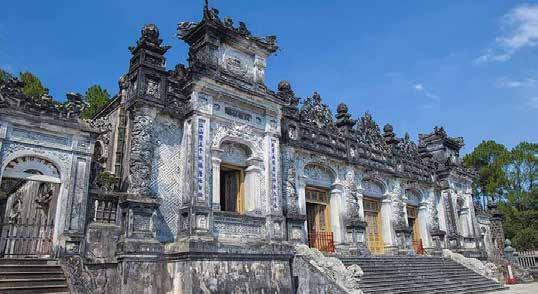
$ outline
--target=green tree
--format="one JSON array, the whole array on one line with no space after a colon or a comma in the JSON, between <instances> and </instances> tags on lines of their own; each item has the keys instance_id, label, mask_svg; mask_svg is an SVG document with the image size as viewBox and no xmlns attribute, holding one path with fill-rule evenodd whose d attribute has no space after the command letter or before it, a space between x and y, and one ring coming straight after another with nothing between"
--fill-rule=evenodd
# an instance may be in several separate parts
<instances>
[{"instance_id":1,"label":"green tree","mask_svg":"<svg viewBox=\"0 0 538 294\"><path fill-rule=\"evenodd\" d=\"M4 70L0 69L0 83L1 83L6 79L8 74Z\"/></svg>"},{"instance_id":2,"label":"green tree","mask_svg":"<svg viewBox=\"0 0 538 294\"><path fill-rule=\"evenodd\" d=\"M107 105L110 99L110 95L108 93L106 89L102 89L99 85L93 85L88 88L85 94L86 102L87 100L88 105L82 114L82 118L89 119L99 112L103 107Z\"/></svg>"},{"instance_id":3,"label":"green tree","mask_svg":"<svg viewBox=\"0 0 538 294\"><path fill-rule=\"evenodd\" d=\"M465 166L473 168L478 171L479 176L474 188L475 195L477 195L488 197L494 202L502 198L508 183L508 179L505 170L507 164L510 158L510 154L504 145L496 143L497 142L491 140L489 141L484 141L477 146L472 152L464 157L463 162Z\"/></svg>"},{"instance_id":4,"label":"green tree","mask_svg":"<svg viewBox=\"0 0 538 294\"><path fill-rule=\"evenodd\" d=\"M28 96L33 97L38 97L43 96L43 95L48 93L48 91L42 84L38 77L33 74L29 72L23 72L21 73L20 74L20 79L24 86L23 87L23 93Z\"/></svg>"},{"instance_id":5,"label":"green tree","mask_svg":"<svg viewBox=\"0 0 538 294\"><path fill-rule=\"evenodd\" d=\"M509 189L512 191L524 191L529 192L536 188L538 184L538 144L526 142L522 142L510 151L510 164L508 170L508 178L510 185Z\"/></svg>"}]
</instances>

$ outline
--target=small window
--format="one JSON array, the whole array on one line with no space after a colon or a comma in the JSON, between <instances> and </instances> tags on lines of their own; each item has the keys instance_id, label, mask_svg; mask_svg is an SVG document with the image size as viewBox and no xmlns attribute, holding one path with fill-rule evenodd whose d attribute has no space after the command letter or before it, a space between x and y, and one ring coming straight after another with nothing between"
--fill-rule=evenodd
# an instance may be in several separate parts
<instances>
[{"instance_id":1,"label":"small window","mask_svg":"<svg viewBox=\"0 0 538 294\"><path fill-rule=\"evenodd\" d=\"M242 213L244 210L243 191L244 189L244 169L241 167L223 164L220 170L220 201L221 211L233 212Z\"/></svg>"}]
</instances>

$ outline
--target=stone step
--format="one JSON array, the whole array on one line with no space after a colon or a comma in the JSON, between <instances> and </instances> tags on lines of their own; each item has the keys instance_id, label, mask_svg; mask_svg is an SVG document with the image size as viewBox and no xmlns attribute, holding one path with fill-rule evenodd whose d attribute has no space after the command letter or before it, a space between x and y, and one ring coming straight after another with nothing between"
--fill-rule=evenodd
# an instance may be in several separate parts
<instances>
[{"instance_id":1,"label":"stone step","mask_svg":"<svg viewBox=\"0 0 538 294\"><path fill-rule=\"evenodd\" d=\"M17 271L11 272L1 272L0 270L0 283L2 280L9 279L14 279L27 278L31 279L38 278L63 278L65 274L61 271L49 271L21 272Z\"/></svg>"},{"instance_id":2,"label":"stone step","mask_svg":"<svg viewBox=\"0 0 538 294\"><path fill-rule=\"evenodd\" d=\"M65 277L60 278L29 278L7 279L0 279L0 288L27 286L42 286L55 285L59 285L63 283L63 285L67 286Z\"/></svg>"},{"instance_id":3,"label":"stone step","mask_svg":"<svg viewBox=\"0 0 538 294\"><path fill-rule=\"evenodd\" d=\"M56 264L58 263L56 259L46 258L0 258L0 266L3 265L19 265L28 264L33 265L52 264Z\"/></svg>"},{"instance_id":4,"label":"stone step","mask_svg":"<svg viewBox=\"0 0 538 294\"><path fill-rule=\"evenodd\" d=\"M389 280L391 283L404 282L410 283L418 280L423 280L425 277L389 277L391 278L385 277L374 277L369 279L362 278L361 280L362 284L368 285L378 283L385 283ZM460 281L481 280L482 277L476 276L467 276L464 275L460 276L453 276L449 277L443 276L435 276L427 277L428 281L445 281L443 280Z\"/></svg>"},{"instance_id":5,"label":"stone step","mask_svg":"<svg viewBox=\"0 0 538 294\"><path fill-rule=\"evenodd\" d=\"M22 264L18 265L14 264L3 264L5 265L0 265L0 272L27 272L48 271L60 271L62 270L60 266L59 265L49 264L40 264L36 265L30 264Z\"/></svg>"},{"instance_id":6,"label":"stone step","mask_svg":"<svg viewBox=\"0 0 538 294\"><path fill-rule=\"evenodd\" d=\"M419 275L422 273L429 272L433 272L445 274L448 274L464 272L469 272L475 273L475 272L465 268L449 269L443 270L431 269L427 268L419 269L397 269L383 268L379 269L375 268L374 269L370 268L372 269L364 269L362 270L366 273L385 274L397 274L402 273L410 275Z\"/></svg>"},{"instance_id":7,"label":"stone step","mask_svg":"<svg viewBox=\"0 0 538 294\"><path fill-rule=\"evenodd\" d=\"M456 293L460 293L464 291L469 291L476 288L485 289L495 289L500 286L484 282L476 282L467 284L465 283L457 283L447 282L443 283L412 285L408 283L404 284L392 285L389 281L385 286L377 287L361 287L364 293L431 293L434 291L444 291L440 293L446 293L452 291L456 291Z\"/></svg>"},{"instance_id":8,"label":"stone step","mask_svg":"<svg viewBox=\"0 0 538 294\"><path fill-rule=\"evenodd\" d=\"M32 286L10 287L0 287L0 293L5 294L38 294L49 293L47 294L56 293L64 293L68 294L69 290L67 286L63 284L57 284L59 285L36 286Z\"/></svg>"},{"instance_id":9,"label":"stone step","mask_svg":"<svg viewBox=\"0 0 538 294\"><path fill-rule=\"evenodd\" d=\"M342 258L344 265L358 264L364 272L360 285L365 294L370 293L475 293L497 290L502 288L499 284L480 275L458 263L447 259L436 257L364 257Z\"/></svg>"},{"instance_id":10,"label":"stone step","mask_svg":"<svg viewBox=\"0 0 538 294\"><path fill-rule=\"evenodd\" d=\"M69 293L67 281L63 271L57 260L47 259L0 259L0 293L5 294L13 293L16 294L33 293L37 294L48 293Z\"/></svg>"},{"instance_id":11,"label":"stone step","mask_svg":"<svg viewBox=\"0 0 538 294\"><path fill-rule=\"evenodd\" d=\"M445 266L427 266L423 265L419 266L414 266L396 265L388 266L382 265L384 266L366 265L361 265L359 264L360 267L364 269L392 269L396 270L403 269L407 270L408 269L418 270L431 269L441 270L442 269L462 269L466 268L460 265L452 265L448 264Z\"/></svg>"},{"instance_id":12,"label":"stone step","mask_svg":"<svg viewBox=\"0 0 538 294\"><path fill-rule=\"evenodd\" d=\"M448 280L443 280L431 281L420 283L407 283L403 281L395 282L388 279L385 283L365 284L361 284L361 289L385 289L389 288L394 289L398 288L398 289L421 288L435 289L441 287L441 289L445 289L449 287L473 286L478 285L497 287L496 284L478 280L458 281L456 282Z\"/></svg>"}]
</instances>

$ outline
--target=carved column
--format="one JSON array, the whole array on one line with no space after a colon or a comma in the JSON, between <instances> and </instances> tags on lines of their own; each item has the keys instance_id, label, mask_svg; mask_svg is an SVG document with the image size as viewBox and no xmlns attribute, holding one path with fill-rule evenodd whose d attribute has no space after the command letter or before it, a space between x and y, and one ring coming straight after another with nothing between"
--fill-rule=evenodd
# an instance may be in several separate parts
<instances>
[{"instance_id":1,"label":"carved column","mask_svg":"<svg viewBox=\"0 0 538 294\"><path fill-rule=\"evenodd\" d=\"M460 229L461 229L460 233L463 237L468 238L470 237L469 223L468 219L469 215L469 208L467 207L462 207L459 214Z\"/></svg>"},{"instance_id":2,"label":"carved column","mask_svg":"<svg viewBox=\"0 0 538 294\"><path fill-rule=\"evenodd\" d=\"M332 229L335 244L339 244L344 242L342 234L341 212L342 210L342 188L338 185L333 185L332 189L330 192L330 218Z\"/></svg>"},{"instance_id":3,"label":"carved column","mask_svg":"<svg viewBox=\"0 0 538 294\"><path fill-rule=\"evenodd\" d=\"M261 189L260 174L262 170L259 166L255 165L250 165L246 168L245 173L245 212L254 211L260 211L264 208L261 207Z\"/></svg>"},{"instance_id":4,"label":"carved column","mask_svg":"<svg viewBox=\"0 0 538 294\"><path fill-rule=\"evenodd\" d=\"M130 125L130 144L129 161L127 191L129 193L134 193L147 196L150 194L149 184L151 179L152 163L154 153L153 130L153 122L156 114L155 110L146 108L140 109L132 109L130 115L131 124Z\"/></svg>"},{"instance_id":5,"label":"carved column","mask_svg":"<svg viewBox=\"0 0 538 294\"><path fill-rule=\"evenodd\" d=\"M7 133L7 125L5 124L1 124L0 127L0 152L2 149L3 142L6 137ZM0 177L3 171L0 170ZM1 160L0 163L1 164L2 164ZM0 166L4 166L2 165L0 165ZM1 157L0 160L2 159ZM1 181L1 177L0 179Z\"/></svg>"},{"instance_id":6,"label":"carved column","mask_svg":"<svg viewBox=\"0 0 538 294\"><path fill-rule=\"evenodd\" d=\"M420 202L419 204L417 216L417 220L419 227L419 233L423 243L423 247L426 248L430 248L431 244L430 237L428 229L428 220L427 203L425 202Z\"/></svg>"},{"instance_id":7,"label":"carved column","mask_svg":"<svg viewBox=\"0 0 538 294\"><path fill-rule=\"evenodd\" d=\"M121 214L120 222L123 229L123 234L118 245L118 254L121 256L135 256L142 253L147 256L152 255L158 255L162 253L163 247L161 243L155 239L155 229L153 216L159 205L158 199L143 196L136 194L125 194L120 202Z\"/></svg>"},{"instance_id":8,"label":"carved column","mask_svg":"<svg viewBox=\"0 0 538 294\"><path fill-rule=\"evenodd\" d=\"M381 227L383 239L385 245L385 249L387 254L393 254L394 246L393 238L392 205L392 201L389 195L387 195L382 199L381 204L380 212L381 218Z\"/></svg>"},{"instance_id":9,"label":"carved column","mask_svg":"<svg viewBox=\"0 0 538 294\"><path fill-rule=\"evenodd\" d=\"M220 210L220 170L221 162L220 156L221 150L213 150L212 165L212 209L217 211Z\"/></svg>"}]
</instances>

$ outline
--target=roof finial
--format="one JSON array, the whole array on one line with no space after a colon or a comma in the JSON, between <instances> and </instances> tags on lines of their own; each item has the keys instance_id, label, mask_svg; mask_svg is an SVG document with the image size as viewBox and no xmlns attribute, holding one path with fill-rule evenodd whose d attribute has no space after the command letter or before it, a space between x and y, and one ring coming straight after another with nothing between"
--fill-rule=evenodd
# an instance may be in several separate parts
<instances>
[{"instance_id":1,"label":"roof finial","mask_svg":"<svg viewBox=\"0 0 538 294\"><path fill-rule=\"evenodd\" d=\"M205 3L204 8L206 10L208 10L208 0L204 0Z\"/></svg>"}]
</instances>

